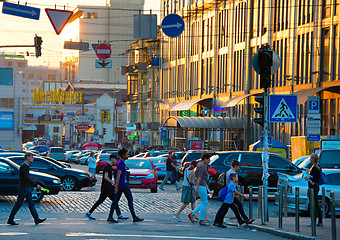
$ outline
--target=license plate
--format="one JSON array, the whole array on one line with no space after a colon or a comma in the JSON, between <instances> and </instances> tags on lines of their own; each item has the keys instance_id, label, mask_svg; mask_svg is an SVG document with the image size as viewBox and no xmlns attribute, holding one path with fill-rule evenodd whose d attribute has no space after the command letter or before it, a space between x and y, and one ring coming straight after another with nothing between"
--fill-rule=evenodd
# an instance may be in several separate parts
<instances>
[{"instance_id":1,"label":"license plate","mask_svg":"<svg viewBox=\"0 0 340 240\"><path fill-rule=\"evenodd\" d=\"M142 181L135 181L131 180L128 182L132 185L138 185L142 184Z\"/></svg>"}]
</instances>

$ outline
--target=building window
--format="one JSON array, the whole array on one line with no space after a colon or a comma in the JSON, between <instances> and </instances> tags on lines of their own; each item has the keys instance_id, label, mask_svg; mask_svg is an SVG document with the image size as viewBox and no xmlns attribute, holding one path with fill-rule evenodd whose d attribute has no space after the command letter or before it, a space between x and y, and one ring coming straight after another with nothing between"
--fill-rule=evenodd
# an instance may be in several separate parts
<instances>
[{"instance_id":1,"label":"building window","mask_svg":"<svg viewBox=\"0 0 340 240\"><path fill-rule=\"evenodd\" d=\"M12 98L2 98L1 101L1 108L14 108L14 99Z\"/></svg>"},{"instance_id":2,"label":"building window","mask_svg":"<svg viewBox=\"0 0 340 240\"><path fill-rule=\"evenodd\" d=\"M87 14L87 18L92 19L98 19L98 13L96 12L88 12Z\"/></svg>"},{"instance_id":3,"label":"building window","mask_svg":"<svg viewBox=\"0 0 340 240\"><path fill-rule=\"evenodd\" d=\"M28 75L28 79L34 79L34 74L33 73L29 73Z\"/></svg>"},{"instance_id":4,"label":"building window","mask_svg":"<svg viewBox=\"0 0 340 240\"><path fill-rule=\"evenodd\" d=\"M17 65L18 67L23 68L26 66L24 62L18 62Z\"/></svg>"},{"instance_id":5,"label":"building window","mask_svg":"<svg viewBox=\"0 0 340 240\"><path fill-rule=\"evenodd\" d=\"M48 80L56 80L56 75L54 74L48 74Z\"/></svg>"},{"instance_id":6,"label":"building window","mask_svg":"<svg viewBox=\"0 0 340 240\"><path fill-rule=\"evenodd\" d=\"M59 127L53 127L53 131L54 133L58 133L59 131Z\"/></svg>"}]
</instances>

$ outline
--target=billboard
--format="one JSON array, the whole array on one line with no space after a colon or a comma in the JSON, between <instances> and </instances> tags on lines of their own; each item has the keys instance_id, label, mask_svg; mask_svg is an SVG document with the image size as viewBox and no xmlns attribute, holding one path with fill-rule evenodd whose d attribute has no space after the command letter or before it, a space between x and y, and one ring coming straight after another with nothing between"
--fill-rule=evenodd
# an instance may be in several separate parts
<instances>
[{"instance_id":1,"label":"billboard","mask_svg":"<svg viewBox=\"0 0 340 240\"><path fill-rule=\"evenodd\" d=\"M12 112L0 112L0 130L13 130L14 128L14 113Z\"/></svg>"},{"instance_id":2,"label":"billboard","mask_svg":"<svg viewBox=\"0 0 340 240\"><path fill-rule=\"evenodd\" d=\"M22 124L22 130L37 130L37 124Z\"/></svg>"},{"instance_id":3,"label":"billboard","mask_svg":"<svg viewBox=\"0 0 340 240\"><path fill-rule=\"evenodd\" d=\"M24 112L24 123L47 124L62 124L63 117L64 115L62 111L62 106L60 105L25 105Z\"/></svg>"},{"instance_id":4,"label":"billboard","mask_svg":"<svg viewBox=\"0 0 340 240\"><path fill-rule=\"evenodd\" d=\"M13 68L0 68L0 85L9 86L13 86Z\"/></svg>"}]
</instances>

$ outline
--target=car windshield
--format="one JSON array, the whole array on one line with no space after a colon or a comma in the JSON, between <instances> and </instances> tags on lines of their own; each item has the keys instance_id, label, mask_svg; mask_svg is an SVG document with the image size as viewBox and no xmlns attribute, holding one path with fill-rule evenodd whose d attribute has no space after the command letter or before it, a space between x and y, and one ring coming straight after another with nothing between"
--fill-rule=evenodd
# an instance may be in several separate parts
<instances>
[{"instance_id":1,"label":"car windshield","mask_svg":"<svg viewBox=\"0 0 340 240\"><path fill-rule=\"evenodd\" d=\"M310 158L309 157L306 159L297 166L300 168L310 168L312 164L310 162Z\"/></svg>"},{"instance_id":2,"label":"car windshield","mask_svg":"<svg viewBox=\"0 0 340 240\"><path fill-rule=\"evenodd\" d=\"M191 162L192 160L196 160L200 159L203 153L202 152L200 153L188 153L185 157L185 162Z\"/></svg>"},{"instance_id":3,"label":"car windshield","mask_svg":"<svg viewBox=\"0 0 340 240\"><path fill-rule=\"evenodd\" d=\"M152 165L150 161L148 160L126 160L125 163L130 169L152 169Z\"/></svg>"},{"instance_id":4,"label":"car windshield","mask_svg":"<svg viewBox=\"0 0 340 240\"><path fill-rule=\"evenodd\" d=\"M51 147L50 152L59 153L63 153L63 148L52 148Z\"/></svg>"},{"instance_id":5,"label":"car windshield","mask_svg":"<svg viewBox=\"0 0 340 240\"><path fill-rule=\"evenodd\" d=\"M210 157L210 164L212 164L221 157L218 155L214 155Z\"/></svg>"}]
</instances>

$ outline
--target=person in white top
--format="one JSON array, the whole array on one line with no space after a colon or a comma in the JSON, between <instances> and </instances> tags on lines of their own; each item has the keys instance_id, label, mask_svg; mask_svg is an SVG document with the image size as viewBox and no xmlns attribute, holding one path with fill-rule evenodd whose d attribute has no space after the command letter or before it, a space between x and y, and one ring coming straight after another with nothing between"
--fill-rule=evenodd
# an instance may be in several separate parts
<instances>
[{"instance_id":1,"label":"person in white top","mask_svg":"<svg viewBox=\"0 0 340 240\"><path fill-rule=\"evenodd\" d=\"M198 161L195 160L191 161L190 165L184 172L184 178L182 191L181 202L183 203L178 212L174 215L173 219L177 220L179 222L183 221L179 218L180 213L191 203L191 206L192 212L195 208L195 204L196 198L193 196L192 191L194 184L193 180L195 175L194 170L197 166L197 162Z\"/></svg>"},{"instance_id":2,"label":"person in white top","mask_svg":"<svg viewBox=\"0 0 340 240\"><path fill-rule=\"evenodd\" d=\"M91 151L89 155L88 164L88 170L89 172L94 174L95 176L96 172L96 160L94 156L94 152ZM95 187L96 186L91 187L94 189Z\"/></svg>"}]
</instances>

